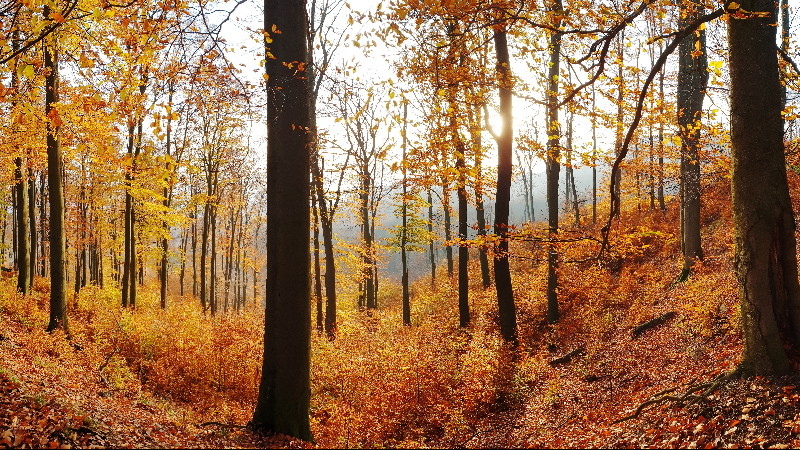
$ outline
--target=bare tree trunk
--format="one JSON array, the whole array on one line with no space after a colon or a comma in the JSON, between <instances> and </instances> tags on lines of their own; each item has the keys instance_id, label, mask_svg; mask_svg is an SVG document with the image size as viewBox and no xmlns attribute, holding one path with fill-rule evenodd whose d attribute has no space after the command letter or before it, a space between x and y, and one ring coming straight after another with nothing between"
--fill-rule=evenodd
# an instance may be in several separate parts
<instances>
[{"instance_id":1,"label":"bare tree trunk","mask_svg":"<svg viewBox=\"0 0 800 450\"><path fill-rule=\"evenodd\" d=\"M707 60L704 29L690 35L681 42L679 48L679 68L677 98L677 106L678 130L681 141L681 232L684 263L681 279L688 277L695 260L703 258L701 243L700 205L701 201L700 184L700 161L698 157L702 107L708 82ZM701 5L681 2L680 28L695 21L705 13Z\"/></svg>"},{"instance_id":2,"label":"bare tree trunk","mask_svg":"<svg viewBox=\"0 0 800 450\"><path fill-rule=\"evenodd\" d=\"M501 334L506 341L513 342L517 340L515 303L510 273L509 260L508 226L512 169L513 124L510 61L508 51L506 32L504 28L495 30L494 39L496 53L498 77L500 81L499 93L500 101L500 112L503 122L502 132L498 140L498 151L497 188L495 212L494 231L501 239L497 245L494 263L495 283L497 294Z\"/></svg>"},{"instance_id":3,"label":"bare tree trunk","mask_svg":"<svg viewBox=\"0 0 800 450\"><path fill-rule=\"evenodd\" d=\"M408 225L407 221L408 211L408 186L406 161L407 153L407 103L404 98L403 107L402 155L402 224L400 241L401 255L402 310L402 319L405 326L411 326L411 316L410 297L407 252L407 229Z\"/></svg>"},{"instance_id":4,"label":"bare tree trunk","mask_svg":"<svg viewBox=\"0 0 800 450\"><path fill-rule=\"evenodd\" d=\"M735 266L740 288L740 299L744 344L743 358L740 366L745 376L790 373L800 348L800 287L798 283L794 214L788 188L783 140L783 121L781 117L781 90L777 57L775 50L777 6L772 0L754 0L744 5L751 11L764 11L770 13L765 17L751 16L745 19L728 20L731 88L732 196L736 241Z\"/></svg>"},{"instance_id":5,"label":"bare tree trunk","mask_svg":"<svg viewBox=\"0 0 800 450\"><path fill-rule=\"evenodd\" d=\"M267 120L269 136L267 154L267 211L282 213L271 215L267 223L267 286L263 366L257 404L250 426L258 430L285 434L308 441L312 440L309 418L311 385L310 380L310 342L311 338L310 269L309 152L312 138L308 132L314 112L310 107L308 83L296 74L298 69L284 66L285 61L307 61L306 33L308 29L305 2L301 0L265 0L265 30L279 29L281 33L271 33L270 51L276 58L267 60Z\"/></svg>"},{"instance_id":6,"label":"bare tree trunk","mask_svg":"<svg viewBox=\"0 0 800 450\"><path fill-rule=\"evenodd\" d=\"M474 186L476 209L477 233L481 237L486 235L486 222L484 209L483 192L482 159L483 154L481 134L482 126L482 111L480 106L478 106L476 101L472 101L476 106L467 108L468 119L470 123L471 144L475 157L475 188ZM479 249L479 264L481 271L482 285L484 289L491 287L491 281L487 253L486 248L482 245Z\"/></svg>"},{"instance_id":7,"label":"bare tree trunk","mask_svg":"<svg viewBox=\"0 0 800 450\"><path fill-rule=\"evenodd\" d=\"M547 303L547 318L550 323L554 323L559 320L558 290L558 255L555 244L559 231L559 207L558 194L560 165L559 161L560 153L560 130L558 114L558 96L560 68L560 51L562 34L558 32L553 32L550 37L549 51L550 55L547 94L547 121L546 128L548 136L546 170L547 182L548 221L549 229L548 252ZM563 9L561 0L554 0L550 9L558 14Z\"/></svg>"},{"instance_id":8,"label":"bare tree trunk","mask_svg":"<svg viewBox=\"0 0 800 450\"><path fill-rule=\"evenodd\" d=\"M65 257L66 253L64 195L62 172L63 163L59 137L60 133L60 122L57 111L54 106L59 100L58 44L55 36L51 34L46 40L44 47L44 66L48 70L45 80L45 114L48 119L47 127L48 192L49 196L50 218L50 256L51 268L50 317L47 330L52 331L61 327L65 332L69 333L67 314L66 291L65 280L66 276ZM50 17L50 6L44 5L44 17Z\"/></svg>"},{"instance_id":9,"label":"bare tree trunk","mask_svg":"<svg viewBox=\"0 0 800 450\"><path fill-rule=\"evenodd\" d=\"M623 144L624 108L624 96L625 92L624 75L624 46L625 34L624 29L618 36L618 55L619 61L617 78L618 82L617 89L617 111L615 137L615 150L616 156L618 156ZM622 208L622 190L621 185L622 179L621 172L621 168L614 172L614 189L611 195L616 197L617 201L617 206L613 213L615 218L619 218Z\"/></svg>"},{"instance_id":10,"label":"bare tree trunk","mask_svg":"<svg viewBox=\"0 0 800 450\"><path fill-rule=\"evenodd\" d=\"M428 223L430 267L431 267L431 287L435 289L436 273L436 253L434 244L433 225L433 212L432 193L430 188L428 188L427 194L428 212Z\"/></svg>"},{"instance_id":11,"label":"bare tree trunk","mask_svg":"<svg viewBox=\"0 0 800 450\"><path fill-rule=\"evenodd\" d=\"M30 226L29 217L29 208L27 175L23 158L18 157L14 159L15 169L15 183L14 188L17 200L16 219L17 248L16 249L18 274L17 290L24 295L28 295L31 282L30 265L30 235L29 230Z\"/></svg>"}]
</instances>

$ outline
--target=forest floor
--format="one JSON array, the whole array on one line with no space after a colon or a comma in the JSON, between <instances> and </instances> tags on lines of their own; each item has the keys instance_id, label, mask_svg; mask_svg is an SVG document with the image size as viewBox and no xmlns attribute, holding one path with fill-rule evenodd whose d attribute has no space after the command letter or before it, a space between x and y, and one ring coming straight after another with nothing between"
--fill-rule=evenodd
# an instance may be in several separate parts
<instances>
[{"instance_id":1,"label":"forest floor","mask_svg":"<svg viewBox=\"0 0 800 450\"><path fill-rule=\"evenodd\" d=\"M266 437L252 433L243 428L214 424L189 423L186 419L197 416L188 406L158 398L143 388L118 390L105 381L85 358L80 344L67 344L58 349L44 348L37 344L36 332L6 316L0 316L0 436L0 448L263 448L304 446L303 442L274 436Z\"/></svg>"},{"instance_id":2,"label":"forest floor","mask_svg":"<svg viewBox=\"0 0 800 450\"><path fill-rule=\"evenodd\" d=\"M680 268L676 241L665 227L677 219L653 214L650 219L626 222L617 233L617 248L627 252L624 266L615 273L590 265L563 268L562 317L556 326L545 323L541 266L516 274L520 346L510 351L497 336L492 292L474 288L474 324L466 332L453 325L455 300L446 280L430 292L417 286L414 327L398 326L397 302L387 297L385 311L366 316L359 312L343 313L335 343L315 335L312 368L312 429L320 447L566 448L800 448L800 375L728 380L709 389L692 390L684 403L668 401L652 403L638 416L624 420L650 399L665 395L675 397L734 370L742 349L731 255L730 213L712 207L728 202L724 193L707 200L709 214L704 218L706 259L684 283L674 283ZM0 280L0 448L311 448L315 445L283 437L254 435L245 426L252 411L260 365L259 334L264 315L235 315L215 319L203 317L192 302L176 303L165 314L157 306L137 305L137 312L120 312L112 291L105 304L96 291L73 301L73 339L46 332L46 290L41 285L30 299L14 294L11 280ZM667 317L663 323L636 333L636 327L656 317Z\"/></svg>"}]
</instances>

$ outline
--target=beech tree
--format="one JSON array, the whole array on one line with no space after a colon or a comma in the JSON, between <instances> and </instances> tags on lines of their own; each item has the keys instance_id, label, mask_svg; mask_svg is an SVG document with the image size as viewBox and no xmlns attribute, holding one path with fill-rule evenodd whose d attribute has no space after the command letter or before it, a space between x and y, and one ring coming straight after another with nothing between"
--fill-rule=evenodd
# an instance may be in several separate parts
<instances>
[{"instance_id":1,"label":"beech tree","mask_svg":"<svg viewBox=\"0 0 800 450\"><path fill-rule=\"evenodd\" d=\"M264 0L264 24L267 59L267 116L268 130L267 165L267 285L263 365L257 405L250 425L255 429L286 434L306 440L312 440L309 419L310 395L310 339L311 335L310 274L310 260L309 153L311 141L310 127L312 114L309 87L306 77L307 47L306 35L308 27L304 0Z\"/></svg>"},{"instance_id":2,"label":"beech tree","mask_svg":"<svg viewBox=\"0 0 800 450\"><path fill-rule=\"evenodd\" d=\"M516 311L509 262L509 210L512 168L513 125L510 59L508 49L506 24L501 24L494 31L494 40L499 84L500 112L503 123L501 132L497 139L498 157L497 191L495 201L494 233L499 237L499 242L496 246L494 264L495 285L496 289L500 320L501 334L508 341L516 341Z\"/></svg>"},{"instance_id":3,"label":"beech tree","mask_svg":"<svg viewBox=\"0 0 800 450\"><path fill-rule=\"evenodd\" d=\"M782 100L776 48L776 34L777 6L773 0L746 0L739 2L727 1L731 89L732 195L736 245L735 252L735 268L739 285L744 348L740 367L744 375L786 374L792 370L790 356L800 351L800 288L798 281L794 216L788 188L783 140Z\"/></svg>"},{"instance_id":4,"label":"beech tree","mask_svg":"<svg viewBox=\"0 0 800 450\"><path fill-rule=\"evenodd\" d=\"M50 317L47 330L52 331L60 327L68 332L66 293L66 252L64 191L62 174L63 166L63 158L60 142L60 128L61 120L56 105L59 101L59 88L58 41L55 35L50 34L46 40L44 46L44 66L47 71L45 89L45 115L48 119L47 126L48 194L49 201L50 233L49 239L50 253L50 277L51 281L50 304ZM50 10L49 6L44 6L44 17L49 17Z\"/></svg>"},{"instance_id":5,"label":"beech tree","mask_svg":"<svg viewBox=\"0 0 800 450\"><path fill-rule=\"evenodd\" d=\"M703 258L700 230L700 209L701 201L700 184L701 162L698 156L700 144L700 122L704 97L708 82L708 68L704 28L683 39L679 47L679 59L677 97L677 108L678 130L681 141L681 174L680 185L681 207L681 246L684 258L684 266L680 279L686 279L695 260ZM700 18L704 13L703 5L694 2L680 1L679 26L684 27Z\"/></svg>"}]
</instances>

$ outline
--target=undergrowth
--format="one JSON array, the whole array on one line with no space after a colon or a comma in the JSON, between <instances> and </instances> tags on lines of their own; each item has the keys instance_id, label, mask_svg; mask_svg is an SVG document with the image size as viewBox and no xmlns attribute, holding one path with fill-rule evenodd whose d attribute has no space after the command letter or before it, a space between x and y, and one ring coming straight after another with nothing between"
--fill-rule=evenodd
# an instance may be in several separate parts
<instances>
[{"instance_id":1,"label":"undergrowth","mask_svg":"<svg viewBox=\"0 0 800 450\"><path fill-rule=\"evenodd\" d=\"M340 299L336 340L314 333L312 345L312 426L317 444L323 447L389 447L466 446L495 416L532 408L567 404L574 380L605 376L605 352L612 341L628 334L635 325L677 306L678 324L700 342L735 333L738 326L735 291L730 264L730 247L714 241L707 246L707 263L698 263L687 283L672 284L681 267L678 239L673 230L677 212L654 211L623 217L612 236L618 264L613 270L590 258L598 248L591 241L558 244L565 263L560 266L562 319L556 326L545 323L545 268L534 260L543 254L543 246L526 242L514 243L513 252L530 258L516 261L513 277L518 310L520 344L513 349L499 337L494 292L475 285L471 291L472 325L467 329L458 329L455 281L443 280L433 290L426 279L415 284L412 302L413 326L405 327L401 322L398 287L382 281L385 294L381 309L370 312L357 311L353 298ZM13 279L3 279L0 285L0 312L27 326L42 351L69 354L77 343L84 355L88 370L97 371L111 391L146 389L166 400L189 404L200 418L245 424L257 395L263 347L263 310L256 306L212 317L202 312L195 299L172 297L166 310L159 309L155 283L142 288L135 311L119 307L120 292L114 287L88 287L69 300L71 340L46 333L48 284L37 277L34 293L25 299L14 292ZM586 350L567 370L547 364L551 359L581 346ZM730 230L729 213L719 213L705 222L707 229ZM472 280L479 280L477 258L472 258Z\"/></svg>"}]
</instances>

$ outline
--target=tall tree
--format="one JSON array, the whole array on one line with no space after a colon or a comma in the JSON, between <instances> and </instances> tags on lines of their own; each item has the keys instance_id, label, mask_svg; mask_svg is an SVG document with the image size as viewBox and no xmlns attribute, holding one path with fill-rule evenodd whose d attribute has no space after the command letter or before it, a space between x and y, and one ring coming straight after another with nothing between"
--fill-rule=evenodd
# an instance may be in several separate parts
<instances>
[{"instance_id":1,"label":"tall tree","mask_svg":"<svg viewBox=\"0 0 800 450\"><path fill-rule=\"evenodd\" d=\"M408 104L405 98L403 98L403 119L402 142L402 200L402 225L400 245L401 249L401 263L402 267L401 271L402 293L402 314L403 324L407 326L411 326L411 317L410 296L408 266L407 255L408 231L408 182L406 162L407 154L407 108Z\"/></svg>"},{"instance_id":2,"label":"tall tree","mask_svg":"<svg viewBox=\"0 0 800 450\"><path fill-rule=\"evenodd\" d=\"M50 305L50 317L47 330L52 331L60 327L68 333L66 293L66 250L64 192L62 171L63 167L63 159L60 143L60 130L61 120L56 106L59 100L58 40L51 34L44 42L44 66L46 71L45 90L45 112L47 119L47 132L48 192L50 215L50 233L49 237L50 251L50 274L51 282ZM45 17L50 17L50 6L44 5L43 12Z\"/></svg>"},{"instance_id":3,"label":"tall tree","mask_svg":"<svg viewBox=\"0 0 800 450\"><path fill-rule=\"evenodd\" d=\"M18 275L17 290L27 296L31 283L32 274L30 263L30 247L32 243L30 228L30 205L28 184L29 184L25 160L22 156L22 149L16 148L18 154L14 159L14 172L15 182L12 188L12 194L16 200L15 219L16 240L17 244L15 250ZM19 77L17 71L17 59L15 58L12 73L12 87L15 97L11 104L12 111L16 110L17 103L16 99L19 93ZM12 37L12 48L15 52L19 48L18 30L15 30Z\"/></svg>"},{"instance_id":4,"label":"tall tree","mask_svg":"<svg viewBox=\"0 0 800 450\"><path fill-rule=\"evenodd\" d=\"M547 318L550 323L555 323L559 318L558 293L558 255L555 243L559 230L559 203L558 199L560 163L560 136L558 95L560 68L560 59L562 32L555 31L551 33L548 50L550 55L549 67L547 81L547 107L546 128L548 136L546 166L549 234L548 247L547 304ZM563 11L562 0L554 0L550 6L550 10L556 18L555 26L559 28Z\"/></svg>"},{"instance_id":5,"label":"tall tree","mask_svg":"<svg viewBox=\"0 0 800 450\"><path fill-rule=\"evenodd\" d=\"M727 1L731 91L732 192L736 244L735 253L735 268L740 288L740 302L744 343L743 357L740 367L745 375L783 374L791 371L790 355L797 355L800 348L800 288L798 281L794 216L788 188L783 140L783 121L781 117L781 90L776 47L777 4L772 0L746 0L739 2Z\"/></svg>"},{"instance_id":6,"label":"tall tree","mask_svg":"<svg viewBox=\"0 0 800 450\"><path fill-rule=\"evenodd\" d=\"M311 141L310 129L312 112L305 64L308 60L306 36L307 20L304 0L265 0L264 27L267 50L273 57L267 59L267 120L268 126L267 167L267 285L263 366L258 399L251 425L255 429L285 434L306 440L312 440L309 419L310 395L310 345L311 331L310 276L309 272L310 260L309 153Z\"/></svg>"},{"instance_id":7,"label":"tall tree","mask_svg":"<svg viewBox=\"0 0 800 450\"><path fill-rule=\"evenodd\" d=\"M700 132L700 122L704 97L708 82L708 69L704 29L699 29L680 42L679 49L679 57L677 99L678 132L681 139L680 193L681 197L681 240L684 262L681 278L686 279L695 260L702 259L700 212L701 200L700 187L700 161L698 156ZM694 22L704 14L702 3L680 0L679 25L682 28Z\"/></svg>"},{"instance_id":8,"label":"tall tree","mask_svg":"<svg viewBox=\"0 0 800 450\"><path fill-rule=\"evenodd\" d=\"M513 120L512 109L512 82L505 24L494 30L494 39L499 86L500 112L502 120L502 130L497 140L498 150L497 185L494 227L494 233L500 237L495 250L494 269L501 332L503 338L507 341L515 342L517 338L515 303L509 265L509 223L510 194L512 171Z\"/></svg>"}]
</instances>

